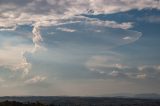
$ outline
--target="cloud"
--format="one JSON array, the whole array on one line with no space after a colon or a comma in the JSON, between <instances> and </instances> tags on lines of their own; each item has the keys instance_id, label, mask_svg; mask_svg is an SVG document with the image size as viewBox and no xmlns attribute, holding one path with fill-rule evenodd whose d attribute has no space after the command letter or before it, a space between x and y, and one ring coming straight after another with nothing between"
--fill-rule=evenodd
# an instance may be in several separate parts
<instances>
[{"instance_id":1,"label":"cloud","mask_svg":"<svg viewBox=\"0 0 160 106\"><path fill-rule=\"evenodd\" d=\"M1 83L5 81L4 79L0 77L0 83Z\"/></svg>"},{"instance_id":2,"label":"cloud","mask_svg":"<svg viewBox=\"0 0 160 106\"><path fill-rule=\"evenodd\" d=\"M153 16L146 16L136 19L138 20L147 22L152 23L160 23L160 16L156 16L152 15Z\"/></svg>"},{"instance_id":3,"label":"cloud","mask_svg":"<svg viewBox=\"0 0 160 106\"><path fill-rule=\"evenodd\" d=\"M104 21L96 19L92 19L81 16L83 14L106 14L115 13L123 11L127 11L132 9L136 9L153 8L159 9L159 5L158 1L148 0L130 0L132 1L124 0L118 0L120 1L114 0L110 1L110 0L54 0L26 0L22 2L21 0L11 0L13 1L5 0L1 0L0 3L1 8L0 11L0 30L3 31L16 30L17 26L24 25L30 25L33 27L32 32L32 41L35 46L29 49L26 47L21 47L21 49L14 48L5 50L0 50L5 56L0 57L3 64L7 66L12 67L11 69L18 70L23 70L24 73L27 74L31 68L32 64L27 59L26 53L33 54L42 49L44 50L46 46L43 46L43 43L49 44L41 33L42 28L46 28L51 27L56 28L64 32L71 32L75 35L70 34L70 35L65 34L69 38L65 38L63 34L55 31L54 34L55 35L58 33L63 35L56 36L51 40L59 42L59 47L64 46L71 48L75 48L81 49L78 51L87 51L87 48L90 48L89 51L91 53L96 50L97 51L105 51L112 48L122 45L128 44L137 41L141 37L142 33L135 31L127 30L133 27L133 22L127 22L119 23L113 20L111 21L108 20ZM114 67L123 69L123 64L117 63L109 67ZM105 64L99 64L98 67L102 67L104 65L106 68ZM73 28L76 22L77 29ZM7 57L7 55L11 55L11 58ZM23 54L19 54L22 52L23 50ZM8 63L7 61L12 61Z\"/></svg>"},{"instance_id":4,"label":"cloud","mask_svg":"<svg viewBox=\"0 0 160 106\"><path fill-rule=\"evenodd\" d=\"M131 37L127 36L122 39L127 40L133 39Z\"/></svg>"},{"instance_id":5,"label":"cloud","mask_svg":"<svg viewBox=\"0 0 160 106\"><path fill-rule=\"evenodd\" d=\"M32 32L33 34L33 38L32 38L34 45L33 53L34 52L35 52L39 49L41 48L41 43L40 45L41 41L43 41L42 37L40 33L40 29L39 26L40 28L39 23L36 23L33 28Z\"/></svg>"},{"instance_id":6,"label":"cloud","mask_svg":"<svg viewBox=\"0 0 160 106\"><path fill-rule=\"evenodd\" d=\"M117 71L114 70L110 73L108 74L114 77L120 76L118 75L121 74Z\"/></svg>"},{"instance_id":7,"label":"cloud","mask_svg":"<svg viewBox=\"0 0 160 106\"><path fill-rule=\"evenodd\" d=\"M122 56L120 55L115 54L111 52L111 53L108 54L104 56L102 56L96 55L98 56L93 56L86 62L86 66L92 71L92 70L94 71L95 69L95 71L100 69L100 71L102 67L102 69L104 68L104 70L101 70L104 71L105 69L105 68L109 68L107 69L111 68L111 72L113 67L114 70L114 68L117 69L123 69L121 70L129 68L128 66L124 64L119 64L122 63L121 60Z\"/></svg>"},{"instance_id":8,"label":"cloud","mask_svg":"<svg viewBox=\"0 0 160 106\"><path fill-rule=\"evenodd\" d=\"M137 77L137 79L144 79L148 76L145 74L139 74L135 77Z\"/></svg>"},{"instance_id":9,"label":"cloud","mask_svg":"<svg viewBox=\"0 0 160 106\"><path fill-rule=\"evenodd\" d=\"M94 7L98 7L99 6L100 8L100 4L102 4L103 2L102 8L105 8L104 11L110 13L123 11L127 11L133 9L140 9L138 10L145 8L159 8L158 5L159 7L159 2L154 0L129 0L131 1L125 0L118 0L120 1L115 0L111 1L107 0L102 0L98 1L95 1L95 5L97 5ZM102 10L99 8L99 11L102 11L103 9Z\"/></svg>"},{"instance_id":10,"label":"cloud","mask_svg":"<svg viewBox=\"0 0 160 106\"><path fill-rule=\"evenodd\" d=\"M0 26L0 31L15 31L17 26L13 26L9 27L3 27L5 28L1 27Z\"/></svg>"},{"instance_id":11,"label":"cloud","mask_svg":"<svg viewBox=\"0 0 160 106\"><path fill-rule=\"evenodd\" d=\"M112 48L118 47L118 46L127 44L135 42L142 36L142 33L140 32L129 30L127 29L132 27L132 24L130 24L126 26L125 25L124 23L120 23L112 22L115 24L107 24L105 23L110 23L110 21L104 21L96 19L92 19L84 17L73 17L70 19L59 20L54 26L54 24L44 28L42 25L42 32L48 32L47 34L45 33L43 33L42 38L43 36L43 41L47 46L51 47L52 46L60 48L58 49L63 49L67 48L71 50L71 51L78 52L91 53L102 52ZM72 31L72 33L65 33L66 30L61 32L62 28L64 30L64 28L68 28L67 29L67 31ZM54 36L48 36L48 33L50 32L54 32ZM127 36L131 39L128 39L124 40L124 36L125 37ZM61 30L57 30L57 29L61 29ZM75 30L77 31L73 31L73 29Z\"/></svg>"},{"instance_id":12,"label":"cloud","mask_svg":"<svg viewBox=\"0 0 160 106\"><path fill-rule=\"evenodd\" d=\"M117 47L135 42L142 36L142 33L140 32L129 30L134 27L134 22L117 22L114 20L108 20L104 21L96 19L84 17L83 14L89 15L102 14L109 15L107 14L117 13L134 9L138 9L139 10L147 8L151 9L153 8L160 9L160 3L155 0L88 0L0 0L0 30L2 34L0 36L1 41L0 46L1 46L0 53L1 53L0 60L0 64L4 67L8 69L13 72L18 72L22 73L23 79L21 79L26 86L45 82L48 77L38 75L39 70L38 68L42 67L40 70L47 74L49 73L43 69L54 70L58 67L57 64L61 66L59 70L69 66L65 66L72 63L82 65L75 59L80 58L80 63L84 59L84 60L91 56L91 57L86 63L86 68L97 77L102 78L112 78L137 79L157 79L156 75L159 75L159 66L147 66L139 71L139 66L133 67L124 62L122 57L116 54L113 56L106 54L106 56L99 55L105 53L116 47ZM45 50L49 49L52 48L47 55L44 53L38 51ZM35 73L38 74L28 79L25 79L32 75L27 75ZM18 83L22 83L22 81L11 81L8 85L13 82ZM29 34L24 31L25 28L31 32ZM54 36L47 36L47 34L54 34ZM13 39L11 43L8 43L9 39ZM21 26L25 26L21 29L17 30ZM34 59L39 62L35 65L34 62L36 63ZM35 72L29 72L35 68ZM17 91L19 92L19 86L15 85L18 89ZM21 33L17 35L16 31ZM12 89L16 87L7 87ZM154 17L157 22L158 18ZM27 27L24 25L29 25L29 28ZM62 63L66 65L62 67ZM4 82L0 78L0 82ZM49 32L49 27L52 33ZM65 33L67 32L73 32L71 33ZM11 89L6 91L12 91ZM85 85L89 86L88 83ZM51 69L48 68L54 67ZM19 74L16 76L19 77ZM153 19L153 17L149 17ZM81 58L83 54L83 58ZM36 89L32 91L36 91ZM53 60L55 63L54 65Z\"/></svg>"},{"instance_id":13,"label":"cloud","mask_svg":"<svg viewBox=\"0 0 160 106\"><path fill-rule=\"evenodd\" d=\"M35 84L41 82L42 82L47 79L46 78L45 76L41 76L37 75L38 76L35 76L25 81L26 84Z\"/></svg>"},{"instance_id":14,"label":"cloud","mask_svg":"<svg viewBox=\"0 0 160 106\"><path fill-rule=\"evenodd\" d=\"M12 4L13 5L17 5L21 6L29 3L33 1L34 0L24 0L26 1L16 0L11 1L9 0L1 0L0 3L0 5L8 5Z\"/></svg>"},{"instance_id":15,"label":"cloud","mask_svg":"<svg viewBox=\"0 0 160 106\"><path fill-rule=\"evenodd\" d=\"M155 8L159 9L160 6L159 5L158 1L154 0L130 0L132 1L124 0L118 0L120 1L114 0L113 1L107 0L80 0L82 1L76 0L50 0L28 0L21 2L23 1L17 0L10 1L8 0L6 1L2 0L0 6L1 4L1 14L0 23L2 23L1 25L5 26L12 25L30 23L35 23L43 21L52 19L52 20L69 18L74 16L76 15L85 14L89 14L88 11L88 10L92 10L94 14L103 14L114 13L123 11L127 11L133 9ZM109 24L116 24L113 22L109 22ZM125 27L127 25L125 24L124 24ZM32 17L29 16L33 15L32 16ZM129 24L129 23L127 24L128 26Z\"/></svg>"},{"instance_id":16,"label":"cloud","mask_svg":"<svg viewBox=\"0 0 160 106\"><path fill-rule=\"evenodd\" d=\"M23 76L22 77L26 76L26 74L27 76L32 66L32 64L28 62L26 56L25 58L25 53L26 52L22 53L22 59L20 63L11 67L11 70L16 71L23 71Z\"/></svg>"},{"instance_id":17,"label":"cloud","mask_svg":"<svg viewBox=\"0 0 160 106\"><path fill-rule=\"evenodd\" d=\"M15 46L10 44L9 42L9 44L5 42L4 44L3 42L3 47L0 51L2 53L0 59L1 61L0 62L1 66L5 68L6 69L8 69L13 72L22 72L23 74L23 76L28 74L30 69L31 69L31 65L27 60L24 55L24 52L22 52L24 49L29 51L33 48L31 46L27 45L19 45Z\"/></svg>"},{"instance_id":18,"label":"cloud","mask_svg":"<svg viewBox=\"0 0 160 106\"><path fill-rule=\"evenodd\" d=\"M131 22L127 22L119 23L115 21L113 21L105 20L105 21L94 18L90 18L83 16L74 16L76 17L72 17L68 19L57 20L59 23L63 24L67 24L78 23L87 24L93 26L99 26L103 27L116 28L125 29L129 29L133 27L133 23ZM69 29L67 28L63 28L63 27L61 28L60 26L60 29ZM52 24L55 25L59 25L57 24ZM72 29L70 30L74 30L76 29Z\"/></svg>"},{"instance_id":19,"label":"cloud","mask_svg":"<svg viewBox=\"0 0 160 106\"><path fill-rule=\"evenodd\" d=\"M66 28L58 27L57 30L60 30L66 32L75 32L77 30Z\"/></svg>"},{"instance_id":20,"label":"cloud","mask_svg":"<svg viewBox=\"0 0 160 106\"><path fill-rule=\"evenodd\" d=\"M60 14L61 12L70 11L74 12L88 10L92 10L92 13L105 12L109 13L111 12L124 11L128 9L136 8L140 9L145 8L159 8L159 1L155 0L133 0L130 1L126 0L118 0L120 1L115 0L109 1L111 0L80 0L82 1L76 0L64 0L66 1L60 0L41 0L27 0L23 2L20 0L8 1L10 0L1 0L1 5L5 5L7 4L19 6L24 6L24 5L29 7L34 6L29 10L35 11L33 7L38 8L37 10L44 12L45 11L43 10L48 11L52 9L53 9L54 12L58 14L58 13ZM44 4L44 6L42 9L41 5ZM61 6L61 10L60 8ZM149 4L151 5L148 5ZM52 6L54 7L51 7Z\"/></svg>"},{"instance_id":21,"label":"cloud","mask_svg":"<svg viewBox=\"0 0 160 106\"><path fill-rule=\"evenodd\" d=\"M117 2L113 1L103 1L105 0L95 1L91 0L85 1L86 0L79 1L77 0L73 2L74 1L66 0L67 1L59 0L53 0L55 1L49 0L42 0L44 1L38 0L28 0L24 2L22 2L18 0L14 0L14 2L12 1L1 1L1 7L2 7L1 11L3 11L1 15L2 17L0 20L1 30L15 30L15 29L18 25L22 25L29 24L33 25L33 31L32 29L33 36L32 38L34 45L32 52L34 52L40 49L41 48L43 48L41 43L43 40L40 30L40 27L47 27L56 25L61 24L59 23L65 24L69 22L76 22L78 21L83 23L84 22L88 25L90 24L98 26L108 27L115 28L128 29L133 27L132 22L128 22L118 23L114 21L102 21L93 19L85 18L79 15L83 14L87 14L88 9L93 9L94 13L100 14L103 13L108 13L112 12L112 9L108 9L114 7L119 9L119 6L124 6L121 4L129 4L128 1L121 1ZM60 30L70 32L75 32L75 30L67 28L62 27L58 29ZM76 16L77 17L79 18L71 20L73 19L72 18ZM111 7L105 5L109 3ZM66 22L62 23L64 19ZM143 1L144 4L147 3ZM152 7L155 8L157 7Z\"/></svg>"},{"instance_id":22,"label":"cloud","mask_svg":"<svg viewBox=\"0 0 160 106\"><path fill-rule=\"evenodd\" d=\"M136 66L128 65L128 63L124 64L121 63L125 63L121 60L123 60L123 57L121 56L107 56L94 56L90 58L86 64L86 66L91 72L96 74L97 72L97 76L102 76L98 78L113 78L122 79L139 80L160 80L158 76L160 75L160 70L159 65L148 65Z\"/></svg>"},{"instance_id":23,"label":"cloud","mask_svg":"<svg viewBox=\"0 0 160 106\"><path fill-rule=\"evenodd\" d=\"M98 26L103 26L113 28L118 28L125 29L129 29L133 27L133 24L130 22L118 23L114 21L106 21L98 20L94 19L96 20L93 19L92 20L88 20L87 23Z\"/></svg>"}]
</instances>

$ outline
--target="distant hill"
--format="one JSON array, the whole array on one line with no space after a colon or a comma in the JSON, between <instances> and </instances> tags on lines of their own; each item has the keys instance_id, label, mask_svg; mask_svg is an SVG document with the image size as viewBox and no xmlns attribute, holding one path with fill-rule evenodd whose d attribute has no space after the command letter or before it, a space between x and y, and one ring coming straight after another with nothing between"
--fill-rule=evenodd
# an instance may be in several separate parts
<instances>
[{"instance_id":1,"label":"distant hill","mask_svg":"<svg viewBox=\"0 0 160 106\"><path fill-rule=\"evenodd\" d=\"M148 93L146 94L137 94L133 97L138 98L144 98L147 99L145 98L152 99L160 99L160 94L152 93Z\"/></svg>"},{"instance_id":2,"label":"distant hill","mask_svg":"<svg viewBox=\"0 0 160 106\"><path fill-rule=\"evenodd\" d=\"M160 99L160 94L154 93L146 93L138 94L124 93L116 93L118 94L105 95L97 96L100 97L109 97L122 98L137 98L144 99L142 98L147 99Z\"/></svg>"}]
</instances>

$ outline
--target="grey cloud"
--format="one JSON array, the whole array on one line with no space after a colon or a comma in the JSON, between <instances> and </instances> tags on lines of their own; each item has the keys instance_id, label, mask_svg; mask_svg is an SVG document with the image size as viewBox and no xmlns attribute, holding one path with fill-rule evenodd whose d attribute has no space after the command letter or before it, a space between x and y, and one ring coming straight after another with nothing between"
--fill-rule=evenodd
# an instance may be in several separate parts
<instances>
[{"instance_id":1,"label":"grey cloud","mask_svg":"<svg viewBox=\"0 0 160 106\"><path fill-rule=\"evenodd\" d=\"M24 12L32 14L32 15L37 14L37 15L41 14L46 15L50 14L52 9L54 8L56 7L54 7L45 0L36 1L36 0L32 2L25 7L23 9Z\"/></svg>"},{"instance_id":2,"label":"grey cloud","mask_svg":"<svg viewBox=\"0 0 160 106\"><path fill-rule=\"evenodd\" d=\"M133 9L153 8L155 8L159 9L159 4L157 1L149 0L130 0L132 1L124 0L118 0L120 1L115 0L109 1L111 0L80 0L82 1L76 0L36 0L11 0L1 0L0 3L2 7L1 9L5 11L3 12L7 12L8 7L12 8L11 7L13 6L9 6L12 4L17 5L13 8L12 9L14 10L8 10L8 12L15 12L15 13L18 12L23 13L23 12L27 13L31 14L30 13L34 15L35 14L56 15L60 15L71 16L80 14L85 13L87 13L88 9L93 9L93 11L97 14L104 13L112 13L116 12L125 11ZM3 5L8 5L7 7L3 7ZM15 10L18 10L16 12L15 11Z\"/></svg>"},{"instance_id":3,"label":"grey cloud","mask_svg":"<svg viewBox=\"0 0 160 106\"><path fill-rule=\"evenodd\" d=\"M0 0L0 5L7 5L12 4L22 6L27 4L35 0Z\"/></svg>"},{"instance_id":4,"label":"grey cloud","mask_svg":"<svg viewBox=\"0 0 160 106\"><path fill-rule=\"evenodd\" d=\"M25 24L28 22L35 22L46 21L50 19L54 20L57 19L70 18L76 15L84 14L86 13L87 14L88 9L93 8L94 10L97 14L100 14L105 13L103 14L115 12L125 11L137 8L159 8L159 3L158 5L156 1L148 0L149 1L141 0L130 1L122 0L118 1L112 0L114 1L102 0L87 0L89 1L84 0L78 1L80 0L65 0L67 1L61 0L26 0L24 1L20 0L16 0L8 1L10 0L4 1L6 0L1 0L1 7L0 12L1 10L1 16L0 20L1 26L8 27L8 25L15 25L21 23L21 24ZM131 26L129 23L124 23L120 26L127 28L126 29ZM116 27L117 28L115 25L116 24L113 20L113 22L109 22L108 24ZM10 5L12 4L16 4L14 6ZM5 19L3 18L4 16L5 18ZM32 14L32 18L31 16Z\"/></svg>"}]
</instances>

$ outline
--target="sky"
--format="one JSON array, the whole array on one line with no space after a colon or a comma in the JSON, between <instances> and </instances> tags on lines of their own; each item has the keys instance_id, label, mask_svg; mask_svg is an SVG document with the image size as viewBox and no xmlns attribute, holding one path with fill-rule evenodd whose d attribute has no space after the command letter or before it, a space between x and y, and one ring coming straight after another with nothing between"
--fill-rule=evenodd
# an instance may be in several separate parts
<instances>
[{"instance_id":1,"label":"sky","mask_svg":"<svg viewBox=\"0 0 160 106\"><path fill-rule=\"evenodd\" d=\"M0 96L107 96L117 94L123 94L156 93L160 93L160 42L160 0L0 0Z\"/></svg>"}]
</instances>

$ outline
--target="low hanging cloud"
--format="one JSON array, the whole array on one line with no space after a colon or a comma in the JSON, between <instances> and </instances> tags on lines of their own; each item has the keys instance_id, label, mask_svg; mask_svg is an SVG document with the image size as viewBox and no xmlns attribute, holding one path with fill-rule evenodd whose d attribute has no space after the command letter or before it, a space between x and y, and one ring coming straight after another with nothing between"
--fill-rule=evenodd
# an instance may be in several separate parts
<instances>
[{"instance_id":1,"label":"low hanging cloud","mask_svg":"<svg viewBox=\"0 0 160 106\"><path fill-rule=\"evenodd\" d=\"M122 56L115 55L113 56L94 56L89 59L87 63L86 61L86 66L91 72L96 74L96 72L98 77L99 75L102 76L98 78L115 78L116 78L136 80L160 80L158 76L160 75L160 70L159 65L149 65L133 66L129 65L126 63L122 61Z\"/></svg>"}]
</instances>

